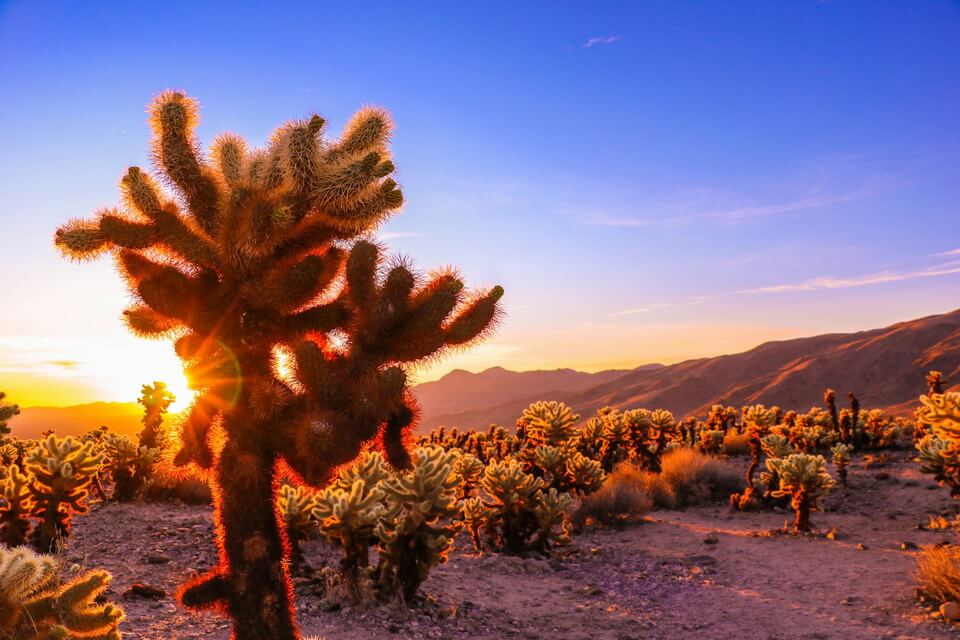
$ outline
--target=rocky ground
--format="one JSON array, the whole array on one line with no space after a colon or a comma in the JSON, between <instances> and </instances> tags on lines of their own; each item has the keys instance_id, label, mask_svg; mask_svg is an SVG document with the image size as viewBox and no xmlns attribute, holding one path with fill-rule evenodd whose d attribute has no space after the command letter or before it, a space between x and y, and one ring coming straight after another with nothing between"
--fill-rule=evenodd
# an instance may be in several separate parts
<instances>
[{"instance_id":1,"label":"rocky ground","mask_svg":"<svg viewBox=\"0 0 960 640\"><path fill-rule=\"evenodd\" d=\"M789 513L737 513L720 504L677 511L654 511L646 521L620 530L587 531L547 560L475 554L463 539L447 564L434 570L423 588L428 598L413 609L334 607L320 597L317 582L297 580L299 619L305 634L328 640L413 639L430 638L612 640L696 638L702 640L740 638L778 640L843 638L852 640L957 638L960 630L938 620L916 603L913 582L916 546L958 540L953 532L918 528L929 516L953 508L948 493L917 472L904 451L891 462L867 465L858 459L852 467L849 490L837 490L826 502L827 512L815 514L820 535L799 537L778 533ZM126 639L229 639L228 624L212 614L194 615L176 606L171 595L184 577L210 567L215 559L209 508L172 504L105 504L78 519L67 554L70 561L85 567L104 567L115 575L111 596L127 608ZM312 566L335 565L338 552L321 542L311 542L305 547ZM136 582L161 589L165 594L157 599L123 595Z\"/></svg>"}]
</instances>

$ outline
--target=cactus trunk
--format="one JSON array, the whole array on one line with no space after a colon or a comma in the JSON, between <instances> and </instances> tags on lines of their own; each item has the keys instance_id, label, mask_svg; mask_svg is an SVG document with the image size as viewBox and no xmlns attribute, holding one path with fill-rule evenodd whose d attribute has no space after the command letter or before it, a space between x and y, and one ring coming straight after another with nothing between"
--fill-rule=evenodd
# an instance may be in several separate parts
<instances>
[{"instance_id":1,"label":"cactus trunk","mask_svg":"<svg viewBox=\"0 0 960 640\"><path fill-rule=\"evenodd\" d=\"M804 490L799 490L792 500L792 506L795 511L795 520L794 527L796 532L807 532L811 531L810 514L811 507L808 493Z\"/></svg>"},{"instance_id":2,"label":"cactus trunk","mask_svg":"<svg viewBox=\"0 0 960 640\"><path fill-rule=\"evenodd\" d=\"M292 602L292 585L284 558L285 540L274 509L274 466L272 458L264 454L256 455L245 454L235 443L228 443L220 457L217 476L221 483L216 519L222 538L222 554L226 555L230 569L225 581L226 605L233 621L233 640L294 640L299 637Z\"/></svg>"}]
</instances>

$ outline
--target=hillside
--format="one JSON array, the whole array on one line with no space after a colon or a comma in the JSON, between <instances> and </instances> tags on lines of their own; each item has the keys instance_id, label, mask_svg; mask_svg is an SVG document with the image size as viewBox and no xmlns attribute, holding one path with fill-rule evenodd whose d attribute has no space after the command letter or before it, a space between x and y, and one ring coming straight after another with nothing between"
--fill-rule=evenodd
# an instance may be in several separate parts
<instances>
[{"instance_id":1,"label":"hillside","mask_svg":"<svg viewBox=\"0 0 960 640\"><path fill-rule=\"evenodd\" d=\"M518 373L494 369L475 374L459 371L416 389L422 411L421 432L442 425L482 428L494 423L510 426L525 406L538 399L561 399L585 416L604 406L666 408L678 415L705 412L712 404L720 402L736 406L755 403L775 404L787 408L806 409L821 401L824 387L831 386L844 396L848 390L856 391L864 406L888 408L903 412L924 389L923 374L930 369L940 369L950 381L960 380L960 310L901 323L885 328L848 334L832 334L766 343L744 353L687 361L667 366L647 366L625 372L580 373L571 371ZM553 372L557 381L571 380L569 387L548 389L543 383Z\"/></svg>"},{"instance_id":2,"label":"hillside","mask_svg":"<svg viewBox=\"0 0 960 640\"><path fill-rule=\"evenodd\" d=\"M143 411L142 407L137 403L98 402L88 404L65 407L29 407L21 409L21 414L9 422L13 435L22 438L38 438L42 432L53 429L58 435L78 435L103 425L109 426L112 431L128 434L138 433L142 428L140 421Z\"/></svg>"}]
</instances>

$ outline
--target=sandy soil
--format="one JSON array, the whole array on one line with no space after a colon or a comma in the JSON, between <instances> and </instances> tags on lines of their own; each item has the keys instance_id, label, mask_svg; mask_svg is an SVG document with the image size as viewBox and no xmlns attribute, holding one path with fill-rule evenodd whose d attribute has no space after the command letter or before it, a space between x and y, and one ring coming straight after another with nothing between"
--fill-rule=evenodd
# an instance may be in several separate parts
<instances>
[{"instance_id":1,"label":"sandy soil","mask_svg":"<svg viewBox=\"0 0 960 640\"><path fill-rule=\"evenodd\" d=\"M303 633L332 640L447 638L609 640L696 638L700 640L758 639L765 640L824 639L943 639L960 637L960 630L936 620L916 604L912 576L916 551L908 546L958 540L952 532L921 530L916 525L953 506L947 493L918 473L904 451L893 464L866 469L855 463L847 492L836 490L814 521L823 532L833 530L836 537L770 534L790 517L785 513L732 513L725 504L652 513L648 521L619 530L588 531L548 560L476 555L462 540L446 565L436 569L423 587L429 598L413 611L382 607L329 609L318 596L316 585L305 579L297 579L299 615ZM208 508L169 504L105 504L78 520L67 559L87 567L102 566L115 574L111 597L122 601L128 613L124 636L133 639L229 639L228 625L216 616L190 614L175 605L171 595L183 577L213 565L215 557ZM314 566L337 563L338 552L320 541L307 544L307 555ZM161 588L168 594L157 600L121 597L134 581Z\"/></svg>"}]
</instances>

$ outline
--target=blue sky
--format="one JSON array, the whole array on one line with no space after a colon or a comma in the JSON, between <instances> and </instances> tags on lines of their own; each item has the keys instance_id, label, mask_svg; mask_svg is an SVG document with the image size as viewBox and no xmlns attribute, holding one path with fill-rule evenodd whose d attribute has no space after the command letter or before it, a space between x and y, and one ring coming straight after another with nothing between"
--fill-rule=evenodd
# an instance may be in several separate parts
<instances>
[{"instance_id":1,"label":"blue sky","mask_svg":"<svg viewBox=\"0 0 960 640\"><path fill-rule=\"evenodd\" d=\"M311 3L170 2L151 12L140 3L0 2L0 169L6 242L0 258L8 304L0 323L0 384L21 394L58 385L61 394L36 392L34 402L66 403L94 397L125 400L153 370L165 376L176 363L166 345L144 345L125 335L118 319L125 293L108 263L76 267L56 255L49 239L59 222L118 202L116 183L127 165L148 166L145 104L163 88L181 88L202 102L201 139L229 129L260 145L281 121L318 112L337 130L358 106L374 103L388 107L397 122L394 150L407 205L381 232L390 245L426 268L455 263L471 284L504 284L508 318L490 343L419 373L424 380L455 366L477 369L498 364L517 369L566 366L595 370L742 350L768 339L869 328L960 307L960 6L954 2L769 2Z\"/></svg>"}]
</instances>

